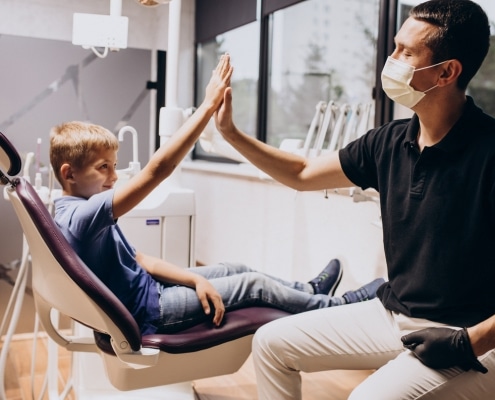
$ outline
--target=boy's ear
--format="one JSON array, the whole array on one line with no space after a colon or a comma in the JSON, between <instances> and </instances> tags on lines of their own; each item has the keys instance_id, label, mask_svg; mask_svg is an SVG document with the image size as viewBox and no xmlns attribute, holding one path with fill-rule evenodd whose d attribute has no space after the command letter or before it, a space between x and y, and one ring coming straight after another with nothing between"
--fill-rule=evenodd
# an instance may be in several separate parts
<instances>
[{"instance_id":1,"label":"boy's ear","mask_svg":"<svg viewBox=\"0 0 495 400\"><path fill-rule=\"evenodd\" d=\"M60 168L61 175L64 181L69 181L73 180L73 171L69 163L64 163Z\"/></svg>"}]
</instances>

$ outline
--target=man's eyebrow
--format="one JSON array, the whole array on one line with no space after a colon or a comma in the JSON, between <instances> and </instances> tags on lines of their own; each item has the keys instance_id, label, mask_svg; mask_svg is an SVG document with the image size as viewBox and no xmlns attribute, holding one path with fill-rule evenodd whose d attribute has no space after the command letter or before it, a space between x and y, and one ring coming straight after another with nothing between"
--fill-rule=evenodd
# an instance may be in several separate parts
<instances>
[{"instance_id":1,"label":"man's eyebrow","mask_svg":"<svg viewBox=\"0 0 495 400\"><path fill-rule=\"evenodd\" d=\"M423 46L418 46L418 44L407 44L402 41L398 41L395 36L394 39L394 43L397 48L402 49L409 50L409 51L417 53L421 51L421 47Z\"/></svg>"}]
</instances>

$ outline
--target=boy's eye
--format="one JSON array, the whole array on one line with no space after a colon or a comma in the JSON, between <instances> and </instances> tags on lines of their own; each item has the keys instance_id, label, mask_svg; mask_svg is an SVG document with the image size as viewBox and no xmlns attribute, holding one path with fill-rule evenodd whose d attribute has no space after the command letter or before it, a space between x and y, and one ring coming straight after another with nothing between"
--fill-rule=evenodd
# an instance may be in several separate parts
<instances>
[{"instance_id":1,"label":"boy's eye","mask_svg":"<svg viewBox=\"0 0 495 400\"><path fill-rule=\"evenodd\" d=\"M108 168L108 164L104 164L99 168L102 169L107 169Z\"/></svg>"}]
</instances>

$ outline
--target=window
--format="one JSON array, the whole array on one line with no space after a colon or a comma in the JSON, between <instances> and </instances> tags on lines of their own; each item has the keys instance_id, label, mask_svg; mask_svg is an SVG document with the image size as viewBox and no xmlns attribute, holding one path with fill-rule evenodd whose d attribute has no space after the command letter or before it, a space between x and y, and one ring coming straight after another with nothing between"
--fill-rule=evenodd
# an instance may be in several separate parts
<instances>
[{"instance_id":1,"label":"window","mask_svg":"<svg viewBox=\"0 0 495 400\"><path fill-rule=\"evenodd\" d=\"M470 83L468 89L467 94L473 96L474 99L477 105L490 115L495 116L495 2L492 0L476 0L483 8L487 14L490 22L491 28L490 49L480 69Z\"/></svg>"},{"instance_id":2,"label":"window","mask_svg":"<svg viewBox=\"0 0 495 400\"><path fill-rule=\"evenodd\" d=\"M379 21L379 6L385 0L349 0L342 2L331 0L242 0L243 16L230 26L219 27L212 23L207 27L207 17L197 16L197 57L196 104L204 97L204 88L221 53L230 52L235 70L232 83L233 91L234 116L237 126L248 134L258 138L274 146L279 146L282 140L288 138L305 138L319 102L332 100L338 103L364 103L373 104L376 79L377 42ZM224 0L197 0L197 13L212 13L211 9L217 7L214 21L219 25L229 18L222 18L219 12L226 17L236 13L231 7L232 2ZM198 144L194 154L194 158L212 158Z\"/></svg>"},{"instance_id":3,"label":"window","mask_svg":"<svg viewBox=\"0 0 495 400\"><path fill-rule=\"evenodd\" d=\"M211 71L217 66L220 55L229 52L235 71L231 82L233 91L234 119L238 127L248 134L256 136L256 119L259 66L259 25L256 21L216 36L214 40L198 45L197 52L197 92L196 101L197 105L204 97L205 88L211 76Z\"/></svg>"}]
</instances>

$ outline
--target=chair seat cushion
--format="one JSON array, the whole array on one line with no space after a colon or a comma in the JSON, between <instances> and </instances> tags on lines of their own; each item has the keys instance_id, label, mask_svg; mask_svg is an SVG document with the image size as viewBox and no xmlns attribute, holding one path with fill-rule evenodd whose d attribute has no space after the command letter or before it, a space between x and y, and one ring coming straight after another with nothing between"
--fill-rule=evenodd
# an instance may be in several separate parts
<instances>
[{"instance_id":1,"label":"chair seat cushion","mask_svg":"<svg viewBox=\"0 0 495 400\"><path fill-rule=\"evenodd\" d=\"M290 315L290 314L284 311L267 307L250 307L227 312L220 327L215 327L211 321L206 321L176 333L146 335L142 337L142 347L156 348L169 353L177 354L197 351L224 343L247 335L254 334L259 327L273 320ZM99 332L95 332L95 336L96 342L99 348L106 353L113 354L109 336Z\"/></svg>"}]
</instances>

